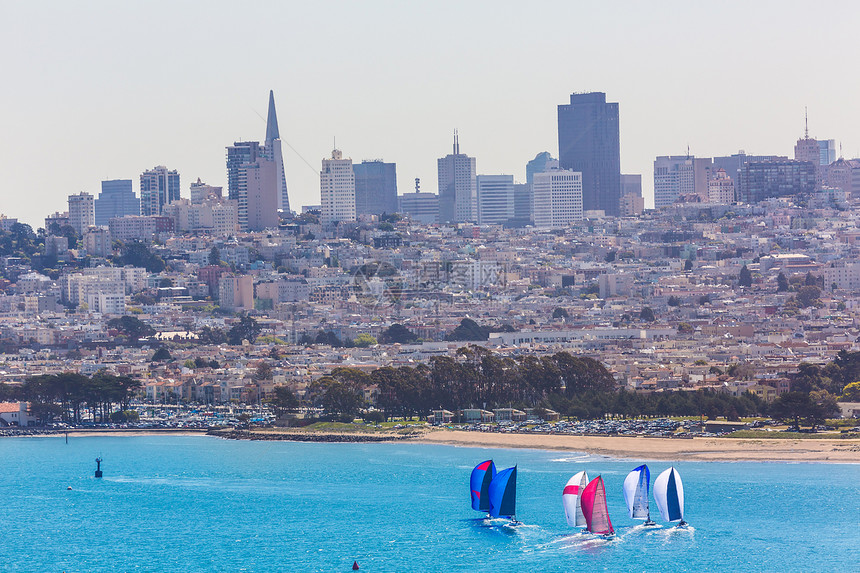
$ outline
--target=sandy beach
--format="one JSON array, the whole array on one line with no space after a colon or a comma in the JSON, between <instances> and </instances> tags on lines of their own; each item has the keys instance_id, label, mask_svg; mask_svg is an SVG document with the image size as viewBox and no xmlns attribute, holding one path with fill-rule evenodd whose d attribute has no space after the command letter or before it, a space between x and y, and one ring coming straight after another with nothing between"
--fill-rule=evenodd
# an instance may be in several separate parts
<instances>
[{"instance_id":1,"label":"sandy beach","mask_svg":"<svg viewBox=\"0 0 860 573\"><path fill-rule=\"evenodd\" d=\"M413 441L422 443L451 445L467 447L522 448L579 452L640 460L689 461L772 461L795 462L860 463L860 439L810 439L806 440L710 438L681 439L601 436L585 436L510 434L456 431L432 431Z\"/></svg>"}]
</instances>

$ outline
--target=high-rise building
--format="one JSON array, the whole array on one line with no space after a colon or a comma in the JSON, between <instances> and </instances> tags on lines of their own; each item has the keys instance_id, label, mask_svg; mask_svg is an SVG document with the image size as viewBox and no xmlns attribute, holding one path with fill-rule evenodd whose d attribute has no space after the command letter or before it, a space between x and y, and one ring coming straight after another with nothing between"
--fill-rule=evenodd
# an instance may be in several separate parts
<instances>
[{"instance_id":1,"label":"high-rise building","mask_svg":"<svg viewBox=\"0 0 860 573\"><path fill-rule=\"evenodd\" d=\"M190 198L191 204L199 204L205 201L218 200L223 198L223 188L219 186L212 186L202 182L199 177L196 182L192 182L190 186Z\"/></svg>"},{"instance_id":2,"label":"high-rise building","mask_svg":"<svg viewBox=\"0 0 860 573\"><path fill-rule=\"evenodd\" d=\"M352 159L344 159L340 150L336 149L332 151L331 159L322 159L322 169L320 173L320 189L322 209L321 222L325 224L356 220L356 195Z\"/></svg>"},{"instance_id":3,"label":"high-rise building","mask_svg":"<svg viewBox=\"0 0 860 573\"><path fill-rule=\"evenodd\" d=\"M732 180L736 191L739 186L739 174L746 163L779 160L787 160L788 156L758 155L747 155L742 149L738 153L729 156L713 157L712 171L722 168Z\"/></svg>"},{"instance_id":4,"label":"high-rise building","mask_svg":"<svg viewBox=\"0 0 860 573\"><path fill-rule=\"evenodd\" d=\"M147 216L160 214L163 207L171 202L180 198L180 176L176 170L169 170L164 166L158 166L141 174L140 179L140 208L141 214Z\"/></svg>"},{"instance_id":5,"label":"high-rise building","mask_svg":"<svg viewBox=\"0 0 860 573\"><path fill-rule=\"evenodd\" d=\"M527 162L526 167L526 180L527 184L531 185L533 181L533 177L535 173L543 172L559 168L558 160L553 158L549 152L545 151L536 155L535 158Z\"/></svg>"},{"instance_id":6,"label":"high-rise building","mask_svg":"<svg viewBox=\"0 0 860 573\"><path fill-rule=\"evenodd\" d=\"M439 217L441 223L462 222L474 221L477 214L476 159L460 153L458 135L455 130L454 138L453 153L437 160L438 175Z\"/></svg>"},{"instance_id":7,"label":"high-rise building","mask_svg":"<svg viewBox=\"0 0 860 573\"><path fill-rule=\"evenodd\" d=\"M708 202L716 204L731 204L735 202L735 188L733 182L724 169L720 168L715 170L709 183L709 195Z\"/></svg>"},{"instance_id":8,"label":"high-rise building","mask_svg":"<svg viewBox=\"0 0 860 573\"><path fill-rule=\"evenodd\" d=\"M278 191L279 187L277 162L268 157L265 147L260 147L259 142L251 141L249 142L235 142L233 146L227 147L228 198L237 202L239 227L243 231L254 231L277 227Z\"/></svg>"},{"instance_id":9,"label":"high-rise building","mask_svg":"<svg viewBox=\"0 0 860 573\"><path fill-rule=\"evenodd\" d=\"M69 218L69 224L80 235L90 226L95 224L95 218L94 199L92 195L85 192L80 192L82 193L68 196Z\"/></svg>"},{"instance_id":10,"label":"high-rise building","mask_svg":"<svg viewBox=\"0 0 860 573\"><path fill-rule=\"evenodd\" d=\"M533 213L535 226L539 228L565 228L573 222L583 220L583 177L581 173L568 170L556 170L540 173L535 173L533 181L534 203Z\"/></svg>"},{"instance_id":11,"label":"high-rise building","mask_svg":"<svg viewBox=\"0 0 860 573\"><path fill-rule=\"evenodd\" d=\"M110 219L116 217L122 217L128 215L140 215L140 201L133 191L133 180L102 180L100 196L95 200L95 226L107 226Z\"/></svg>"},{"instance_id":12,"label":"high-rise building","mask_svg":"<svg viewBox=\"0 0 860 573\"><path fill-rule=\"evenodd\" d=\"M270 89L266 135L264 147L261 150L263 155L275 164L277 184L277 208L286 213L290 213L290 207L287 189L279 129L275 107L273 91Z\"/></svg>"},{"instance_id":13,"label":"high-rise building","mask_svg":"<svg viewBox=\"0 0 860 573\"><path fill-rule=\"evenodd\" d=\"M692 156L658 156L654 162L654 207L659 208L673 204L682 198L686 199L690 196L696 195L699 201L708 202L708 183L713 161L709 158L696 158Z\"/></svg>"},{"instance_id":14,"label":"high-rise building","mask_svg":"<svg viewBox=\"0 0 860 573\"><path fill-rule=\"evenodd\" d=\"M355 179L355 204L356 215L380 215L384 213L393 213L397 211L396 163L386 163L380 160L366 161L353 165L353 171Z\"/></svg>"},{"instance_id":15,"label":"high-rise building","mask_svg":"<svg viewBox=\"0 0 860 573\"><path fill-rule=\"evenodd\" d=\"M755 162L747 162L740 172L737 190L737 195L740 201L751 204L773 197L781 197L803 193L810 193L814 191L816 186L816 171L815 166L812 162L804 161L779 160L775 161Z\"/></svg>"},{"instance_id":16,"label":"high-rise building","mask_svg":"<svg viewBox=\"0 0 860 573\"><path fill-rule=\"evenodd\" d=\"M515 200L513 175L478 175L476 179L477 199L477 223L482 224L502 224L515 217Z\"/></svg>"},{"instance_id":17,"label":"high-rise building","mask_svg":"<svg viewBox=\"0 0 860 573\"><path fill-rule=\"evenodd\" d=\"M838 154L837 156L836 142L833 138L828 140L818 140L820 151L820 165L823 166L829 165L837 160Z\"/></svg>"},{"instance_id":18,"label":"high-rise building","mask_svg":"<svg viewBox=\"0 0 860 573\"><path fill-rule=\"evenodd\" d=\"M621 186L619 112L618 103L607 103L605 92L571 94L569 104L558 105L558 124L559 160L561 169L582 173L583 210L603 210L607 216L619 215Z\"/></svg>"},{"instance_id":19,"label":"high-rise building","mask_svg":"<svg viewBox=\"0 0 860 573\"><path fill-rule=\"evenodd\" d=\"M526 183L514 183L514 220L508 224L515 226L526 226L533 223L533 191L532 184Z\"/></svg>"},{"instance_id":20,"label":"high-rise building","mask_svg":"<svg viewBox=\"0 0 860 573\"><path fill-rule=\"evenodd\" d=\"M621 174L621 197L620 216L625 217L630 217L638 215L644 212L644 198L642 195L641 174Z\"/></svg>"}]
</instances>

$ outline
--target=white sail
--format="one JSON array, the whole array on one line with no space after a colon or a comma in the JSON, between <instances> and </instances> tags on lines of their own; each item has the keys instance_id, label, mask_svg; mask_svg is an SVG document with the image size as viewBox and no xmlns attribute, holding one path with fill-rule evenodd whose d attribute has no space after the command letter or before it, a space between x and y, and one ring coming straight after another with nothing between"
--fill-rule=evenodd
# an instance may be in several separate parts
<instances>
[{"instance_id":1,"label":"white sail","mask_svg":"<svg viewBox=\"0 0 860 573\"><path fill-rule=\"evenodd\" d=\"M654 483L654 495L656 503L661 515L662 519L669 522L678 521L683 521L684 505L684 498L683 485L677 471L672 467L659 474Z\"/></svg>"},{"instance_id":2,"label":"white sail","mask_svg":"<svg viewBox=\"0 0 860 573\"><path fill-rule=\"evenodd\" d=\"M581 506L581 495L582 491L589 482L587 474L584 470L572 476L564 488L562 498L565 515L568 524L573 527L585 527L587 524Z\"/></svg>"},{"instance_id":3,"label":"white sail","mask_svg":"<svg viewBox=\"0 0 860 573\"><path fill-rule=\"evenodd\" d=\"M646 465L642 465L631 471L625 479L623 486L623 494L628 509L628 513L631 518L647 520L650 518L648 494L649 479L650 475Z\"/></svg>"}]
</instances>

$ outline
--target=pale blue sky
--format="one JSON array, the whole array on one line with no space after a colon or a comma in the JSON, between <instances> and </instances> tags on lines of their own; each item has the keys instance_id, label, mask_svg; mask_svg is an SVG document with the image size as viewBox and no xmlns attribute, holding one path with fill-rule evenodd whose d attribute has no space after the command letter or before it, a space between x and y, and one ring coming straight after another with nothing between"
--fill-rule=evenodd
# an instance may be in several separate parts
<instances>
[{"instance_id":1,"label":"pale blue sky","mask_svg":"<svg viewBox=\"0 0 860 573\"><path fill-rule=\"evenodd\" d=\"M399 193L412 191L414 177L421 177L422 190L436 191L436 158L450 152L453 128L459 128L461 151L477 158L478 174L511 174L523 181L526 162L542 150L557 154L556 109L574 91L605 91L609 100L620 103L622 172L640 173L650 202L653 157L690 151L700 157L738 152L792 155L795 140L803 134L803 106L809 106L810 135L842 142L846 158L860 155L860 76L853 69L860 4L849 2L508 2L439 1L419 3L372 0L357 2L0 1L0 43L3 77L0 99L1 212L40 227L49 212L66 210L66 195L86 190L97 196L103 178L137 179L143 170L161 164L180 170L183 197L193 179L226 186L225 147L235 140L264 138L268 90L274 88L282 138L313 166L312 170L288 145L283 146L292 207L319 202L318 162L330 153L334 136L345 155L356 160L380 158L397 163Z\"/></svg>"}]
</instances>

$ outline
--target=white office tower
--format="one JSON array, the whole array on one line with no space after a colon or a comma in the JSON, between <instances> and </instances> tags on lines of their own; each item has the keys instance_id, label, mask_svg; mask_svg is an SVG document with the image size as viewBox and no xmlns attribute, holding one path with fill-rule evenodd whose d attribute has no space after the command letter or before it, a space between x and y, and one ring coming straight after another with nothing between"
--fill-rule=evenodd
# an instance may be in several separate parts
<instances>
[{"instance_id":1,"label":"white office tower","mask_svg":"<svg viewBox=\"0 0 860 573\"><path fill-rule=\"evenodd\" d=\"M441 223L464 222L474 222L477 216L476 163L476 159L460 153L458 135L455 130L454 138L453 153L437 160L439 199L439 219Z\"/></svg>"},{"instance_id":2,"label":"white office tower","mask_svg":"<svg viewBox=\"0 0 860 573\"><path fill-rule=\"evenodd\" d=\"M79 235L90 226L95 225L95 219L94 196L85 192L78 194L68 196L69 225L72 226Z\"/></svg>"},{"instance_id":3,"label":"white office tower","mask_svg":"<svg viewBox=\"0 0 860 573\"><path fill-rule=\"evenodd\" d=\"M478 211L476 220L480 224L502 224L515 217L514 186L513 175L480 175L476 177Z\"/></svg>"},{"instance_id":4,"label":"white office tower","mask_svg":"<svg viewBox=\"0 0 860 573\"><path fill-rule=\"evenodd\" d=\"M533 211L535 226L539 228L565 228L573 222L583 220L583 197L582 176L581 172L566 170L560 170L541 173L535 173L533 181L534 207Z\"/></svg>"},{"instance_id":5,"label":"white office tower","mask_svg":"<svg viewBox=\"0 0 860 573\"><path fill-rule=\"evenodd\" d=\"M356 220L355 183L352 159L343 159L341 150L334 149L331 158L322 160L322 169L320 173L320 188L322 212L321 223L326 224Z\"/></svg>"}]
</instances>

